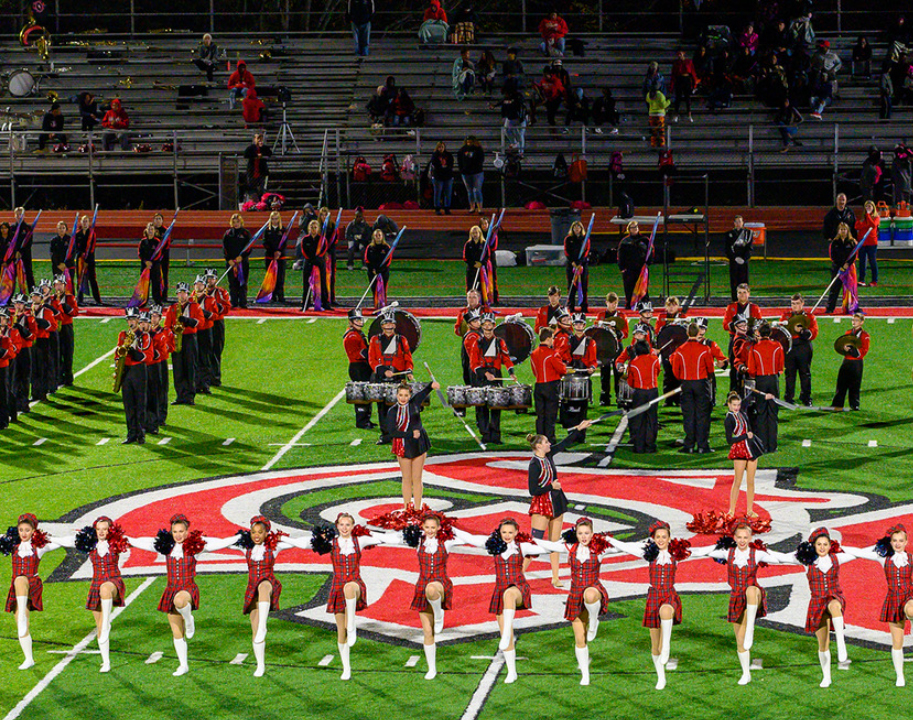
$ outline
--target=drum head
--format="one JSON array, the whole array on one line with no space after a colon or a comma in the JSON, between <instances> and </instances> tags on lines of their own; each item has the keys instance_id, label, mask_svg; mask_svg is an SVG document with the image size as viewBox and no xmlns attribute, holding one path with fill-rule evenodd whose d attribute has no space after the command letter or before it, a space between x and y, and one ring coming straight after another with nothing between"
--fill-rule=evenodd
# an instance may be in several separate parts
<instances>
[{"instance_id":1,"label":"drum head","mask_svg":"<svg viewBox=\"0 0 913 720\"><path fill-rule=\"evenodd\" d=\"M661 354L664 359L669 359L675 350L687 341L687 331L684 325L675 325L669 324L662 327L657 336L657 347L661 350Z\"/></svg>"},{"instance_id":2,"label":"drum head","mask_svg":"<svg viewBox=\"0 0 913 720\"><path fill-rule=\"evenodd\" d=\"M410 351L415 352L419 346L422 338L421 328L418 319L410 313L406 311L397 309L393 312L396 320L396 333L406 338L409 344ZM377 335L381 335L381 318L377 316L370 326L368 335L369 339Z\"/></svg>"},{"instance_id":3,"label":"drum head","mask_svg":"<svg viewBox=\"0 0 913 720\"><path fill-rule=\"evenodd\" d=\"M24 97L30 95L34 90L36 83L34 76L28 70L22 69L11 72L8 82L8 88L11 95L15 97Z\"/></svg>"},{"instance_id":4,"label":"drum head","mask_svg":"<svg viewBox=\"0 0 913 720\"><path fill-rule=\"evenodd\" d=\"M786 327L781 326L777 326L772 329L771 335L771 339L780 343L783 348L784 354L788 353L790 351L792 343L792 338L791 334Z\"/></svg>"},{"instance_id":5,"label":"drum head","mask_svg":"<svg viewBox=\"0 0 913 720\"><path fill-rule=\"evenodd\" d=\"M607 328L597 327L591 327L586 330L584 334L595 341L597 352L597 359L600 366L610 366L618 356L620 352L619 343L616 334Z\"/></svg>"},{"instance_id":6,"label":"drum head","mask_svg":"<svg viewBox=\"0 0 913 720\"><path fill-rule=\"evenodd\" d=\"M534 335L532 330L525 322L506 321L494 329L494 334L505 341L512 361L517 366L530 357Z\"/></svg>"}]
</instances>

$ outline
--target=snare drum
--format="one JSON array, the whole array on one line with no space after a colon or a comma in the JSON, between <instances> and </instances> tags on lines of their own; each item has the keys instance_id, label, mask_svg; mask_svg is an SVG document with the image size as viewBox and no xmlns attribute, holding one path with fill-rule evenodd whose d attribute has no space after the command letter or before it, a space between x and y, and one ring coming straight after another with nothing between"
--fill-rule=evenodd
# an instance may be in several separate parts
<instances>
[{"instance_id":1,"label":"snare drum","mask_svg":"<svg viewBox=\"0 0 913 720\"><path fill-rule=\"evenodd\" d=\"M466 405L468 406L479 407L487 405L487 398L486 387L476 387L468 386L466 389Z\"/></svg>"},{"instance_id":2,"label":"snare drum","mask_svg":"<svg viewBox=\"0 0 913 720\"><path fill-rule=\"evenodd\" d=\"M591 398L591 387L590 378L585 375L575 375L567 375L561 379L559 386L559 399L561 403L580 403L589 402Z\"/></svg>"},{"instance_id":3,"label":"snare drum","mask_svg":"<svg viewBox=\"0 0 913 720\"><path fill-rule=\"evenodd\" d=\"M628 384L624 378L619 378L617 394L617 406L621 409L629 410L633 404L633 388Z\"/></svg>"},{"instance_id":4,"label":"snare drum","mask_svg":"<svg viewBox=\"0 0 913 720\"><path fill-rule=\"evenodd\" d=\"M370 402L365 396L366 388L369 383L365 382L359 382L351 381L346 383L345 388L346 398L346 402L352 404L366 404Z\"/></svg>"},{"instance_id":5,"label":"snare drum","mask_svg":"<svg viewBox=\"0 0 913 720\"><path fill-rule=\"evenodd\" d=\"M449 386L447 389L447 396L449 404L454 408L460 409L468 406L466 393L470 386Z\"/></svg>"},{"instance_id":6,"label":"snare drum","mask_svg":"<svg viewBox=\"0 0 913 720\"><path fill-rule=\"evenodd\" d=\"M389 405L395 404L397 401L397 393L400 387L399 383L384 383L384 402Z\"/></svg>"},{"instance_id":7,"label":"snare drum","mask_svg":"<svg viewBox=\"0 0 913 720\"><path fill-rule=\"evenodd\" d=\"M533 391L532 386L521 384L509 385L509 389L511 398L511 409L520 410L527 410L533 407Z\"/></svg>"},{"instance_id":8,"label":"snare drum","mask_svg":"<svg viewBox=\"0 0 913 720\"><path fill-rule=\"evenodd\" d=\"M486 387L486 405L493 409L509 409L511 402L511 396L509 388L492 386Z\"/></svg>"},{"instance_id":9,"label":"snare drum","mask_svg":"<svg viewBox=\"0 0 913 720\"><path fill-rule=\"evenodd\" d=\"M364 390L364 398L369 402L382 402L385 398L387 383L367 383Z\"/></svg>"},{"instance_id":10,"label":"snare drum","mask_svg":"<svg viewBox=\"0 0 913 720\"><path fill-rule=\"evenodd\" d=\"M9 73L7 80L7 85L10 95L14 97L25 97L34 93L37 86L37 82L34 76L27 69L19 69Z\"/></svg>"}]
</instances>

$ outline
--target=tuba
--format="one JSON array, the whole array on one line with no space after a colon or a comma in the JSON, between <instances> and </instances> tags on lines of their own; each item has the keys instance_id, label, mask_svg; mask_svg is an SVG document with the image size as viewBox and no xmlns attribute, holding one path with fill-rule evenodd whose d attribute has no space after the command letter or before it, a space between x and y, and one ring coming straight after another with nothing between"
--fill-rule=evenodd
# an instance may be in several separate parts
<instances>
[{"instance_id":1,"label":"tuba","mask_svg":"<svg viewBox=\"0 0 913 720\"><path fill-rule=\"evenodd\" d=\"M120 391L122 383L125 367L127 353L130 346L132 346L135 340L135 333L129 329L124 337L124 342L116 347L114 352L115 360L115 369L113 377L113 392L116 393Z\"/></svg>"}]
</instances>

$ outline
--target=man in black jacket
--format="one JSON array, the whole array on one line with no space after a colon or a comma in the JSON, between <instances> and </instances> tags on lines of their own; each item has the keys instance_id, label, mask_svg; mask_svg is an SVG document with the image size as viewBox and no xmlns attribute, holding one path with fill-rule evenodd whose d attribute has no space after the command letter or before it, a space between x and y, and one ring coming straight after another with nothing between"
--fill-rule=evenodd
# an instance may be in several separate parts
<instances>
[{"instance_id":1,"label":"man in black jacket","mask_svg":"<svg viewBox=\"0 0 913 720\"><path fill-rule=\"evenodd\" d=\"M753 239L751 230L744 227L743 218L737 215L734 219L734 227L725 236L725 245L726 255L729 260L729 269L731 296L732 302L737 300L737 289L740 284L749 284L749 261L751 256Z\"/></svg>"},{"instance_id":2,"label":"man in black jacket","mask_svg":"<svg viewBox=\"0 0 913 720\"><path fill-rule=\"evenodd\" d=\"M266 145L263 133L254 134L253 142L244 150L244 156L247 160L247 168L246 177L249 194L252 200L259 201L266 191L269 173L269 168L266 158L271 157L272 153L271 149Z\"/></svg>"},{"instance_id":3,"label":"man in black jacket","mask_svg":"<svg viewBox=\"0 0 913 720\"><path fill-rule=\"evenodd\" d=\"M347 13L347 18L351 24L356 53L361 58L369 55L371 23L374 12L374 0L348 0Z\"/></svg>"},{"instance_id":4,"label":"man in black jacket","mask_svg":"<svg viewBox=\"0 0 913 720\"><path fill-rule=\"evenodd\" d=\"M822 231L823 239L828 242L832 241L836 236L838 226L842 223L846 223L850 229L853 238L856 238L856 218L854 213L847 205L847 196L843 193L839 193L836 198L835 207L830 210L826 215L823 221L823 227Z\"/></svg>"},{"instance_id":5,"label":"man in black jacket","mask_svg":"<svg viewBox=\"0 0 913 720\"><path fill-rule=\"evenodd\" d=\"M67 137L62 132L64 125L64 117L61 111L61 107L59 102L54 102L49 110L44 116L42 122L42 128L43 132L39 135L39 150L44 151L48 142L56 142L63 146L67 145Z\"/></svg>"},{"instance_id":6,"label":"man in black jacket","mask_svg":"<svg viewBox=\"0 0 913 720\"><path fill-rule=\"evenodd\" d=\"M348 250L347 267L350 271L355 269L354 261L357 253L361 258L363 249L370 243L372 232L372 227L365 221L363 208L359 206L355 210L355 215L353 219L346 227L345 236Z\"/></svg>"}]
</instances>

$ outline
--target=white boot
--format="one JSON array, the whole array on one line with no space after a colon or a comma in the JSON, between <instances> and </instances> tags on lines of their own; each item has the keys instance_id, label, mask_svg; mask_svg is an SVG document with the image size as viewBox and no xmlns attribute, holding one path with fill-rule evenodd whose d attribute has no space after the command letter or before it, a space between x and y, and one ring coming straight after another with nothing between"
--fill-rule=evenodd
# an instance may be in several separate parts
<instances>
[{"instance_id":1,"label":"white boot","mask_svg":"<svg viewBox=\"0 0 913 720\"><path fill-rule=\"evenodd\" d=\"M436 664L436 643L431 643L433 644L423 646L427 664L428 670L425 676L426 680L434 679L437 673Z\"/></svg>"},{"instance_id":2,"label":"white boot","mask_svg":"<svg viewBox=\"0 0 913 720\"><path fill-rule=\"evenodd\" d=\"M20 645L24 656L24 662L19 666L19 670L24 670L30 668L35 664L34 662L32 648L32 637L28 634L19 638Z\"/></svg>"},{"instance_id":3,"label":"white boot","mask_svg":"<svg viewBox=\"0 0 913 720\"><path fill-rule=\"evenodd\" d=\"M258 622L256 635L253 641L256 645L258 643L260 644L265 643L265 639L267 634L267 623L271 602L258 602L257 606L258 610Z\"/></svg>"},{"instance_id":4,"label":"white boot","mask_svg":"<svg viewBox=\"0 0 913 720\"><path fill-rule=\"evenodd\" d=\"M671 650L671 635L674 621L670 619L668 620L661 620L662 645L661 646L660 658L663 665L667 663L669 659Z\"/></svg>"},{"instance_id":5,"label":"white boot","mask_svg":"<svg viewBox=\"0 0 913 720\"><path fill-rule=\"evenodd\" d=\"M658 680L655 689L660 690L664 689L666 685L665 669L664 664L661 659L661 655L653 655L652 657Z\"/></svg>"},{"instance_id":6,"label":"white boot","mask_svg":"<svg viewBox=\"0 0 913 720\"><path fill-rule=\"evenodd\" d=\"M831 654L829 650L827 651L818 653L823 675L823 679L819 687L826 688L831 686Z\"/></svg>"},{"instance_id":7,"label":"white boot","mask_svg":"<svg viewBox=\"0 0 913 720\"><path fill-rule=\"evenodd\" d=\"M599 612L601 608L601 602L599 601L593 603L584 603L589 619L586 637L588 643L592 641L596 638L599 624Z\"/></svg>"},{"instance_id":8,"label":"white boot","mask_svg":"<svg viewBox=\"0 0 913 720\"><path fill-rule=\"evenodd\" d=\"M439 598L435 600L428 600L428 603L432 609L434 620L434 627L433 631L436 636L440 634L443 630L444 622L444 613L442 607L442 600Z\"/></svg>"},{"instance_id":9,"label":"white boot","mask_svg":"<svg viewBox=\"0 0 913 720\"><path fill-rule=\"evenodd\" d=\"M590 662L589 651L588 646L580 647L575 647L575 653L580 671L581 671L581 678L580 685L584 686L588 686L590 682L589 668Z\"/></svg>"},{"instance_id":10,"label":"white boot","mask_svg":"<svg viewBox=\"0 0 913 720\"><path fill-rule=\"evenodd\" d=\"M100 670L101 673L106 673L110 671L110 655L109 640L99 640L98 645L102 660L102 664Z\"/></svg>"},{"instance_id":11,"label":"white boot","mask_svg":"<svg viewBox=\"0 0 913 720\"><path fill-rule=\"evenodd\" d=\"M905 687L905 680L903 667L904 661L904 654L903 649L893 649L892 647L891 653L893 665L896 673L896 687Z\"/></svg>"},{"instance_id":12,"label":"white boot","mask_svg":"<svg viewBox=\"0 0 913 720\"><path fill-rule=\"evenodd\" d=\"M338 643L338 647L340 658L343 668L343 672L339 679L343 680L349 680L351 677L350 654L350 646L345 643Z\"/></svg>"},{"instance_id":13,"label":"white boot","mask_svg":"<svg viewBox=\"0 0 913 720\"><path fill-rule=\"evenodd\" d=\"M750 663L750 653L747 649L745 652L737 652L742 671L742 675L738 682L739 685L746 685L751 682Z\"/></svg>"},{"instance_id":14,"label":"white boot","mask_svg":"<svg viewBox=\"0 0 913 720\"><path fill-rule=\"evenodd\" d=\"M505 608L503 612L501 638L499 644L499 650L505 651L510 646L513 632L512 624L516 612L514 608Z\"/></svg>"},{"instance_id":15,"label":"white boot","mask_svg":"<svg viewBox=\"0 0 913 720\"><path fill-rule=\"evenodd\" d=\"M353 647L357 639L356 622L356 613L357 599L352 599L346 598L346 637L348 647Z\"/></svg>"},{"instance_id":16,"label":"white boot","mask_svg":"<svg viewBox=\"0 0 913 720\"><path fill-rule=\"evenodd\" d=\"M756 617L758 610L758 605L748 604L746 608L746 627L744 640L743 644L746 651L750 650L753 644L753 637Z\"/></svg>"},{"instance_id":17,"label":"white boot","mask_svg":"<svg viewBox=\"0 0 913 720\"><path fill-rule=\"evenodd\" d=\"M175 638L173 641L176 652L179 662L179 666L173 674L176 677L184 675L189 671L188 660L188 648L186 639L182 638Z\"/></svg>"},{"instance_id":18,"label":"white boot","mask_svg":"<svg viewBox=\"0 0 913 720\"><path fill-rule=\"evenodd\" d=\"M22 638L29 635L28 596L16 596L17 622L18 637Z\"/></svg>"},{"instance_id":19,"label":"white boot","mask_svg":"<svg viewBox=\"0 0 913 720\"><path fill-rule=\"evenodd\" d=\"M183 607L178 609L179 614L181 615L184 621L185 630L184 634L186 639L192 639L195 632L195 623L192 612L192 605L189 603Z\"/></svg>"},{"instance_id":20,"label":"white boot","mask_svg":"<svg viewBox=\"0 0 913 720\"><path fill-rule=\"evenodd\" d=\"M262 677L265 672L265 642L259 642L255 640L252 644L256 661L256 669L254 673L254 677Z\"/></svg>"},{"instance_id":21,"label":"white boot","mask_svg":"<svg viewBox=\"0 0 913 720\"><path fill-rule=\"evenodd\" d=\"M836 639L838 659L838 663L845 663L849 662L847 649L845 639L845 632L844 617L836 617L831 619Z\"/></svg>"},{"instance_id":22,"label":"white boot","mask_svg":"<svg viewBox=\"0 0 913 720\"><path fill-rule=\"evenodd\" d=\"M517 679L516 664L516 650L504 650L503 655L507 669L507 675L504 682L506 684L514 683Z\"/></svg>"},{"instance_id":23,"label":"white boot","mask_svg":"<svg viewBox=\"0 0 913 720\"><path fill-rule=\"evenodd\" d=\"M101 607L101 627L98 639L100 643L108 641L110 632L112 607L113 607L113 599L101 599L100 603Z\"/></svg>"}]
</instances>

